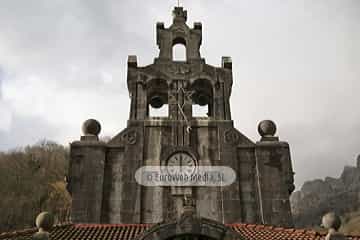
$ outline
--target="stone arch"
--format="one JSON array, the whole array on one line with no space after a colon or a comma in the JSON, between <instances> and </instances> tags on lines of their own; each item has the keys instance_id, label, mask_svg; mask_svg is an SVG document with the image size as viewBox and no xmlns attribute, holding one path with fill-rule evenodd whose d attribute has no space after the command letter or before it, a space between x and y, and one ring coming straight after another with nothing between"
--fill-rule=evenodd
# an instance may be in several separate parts
<instances>
[{"instance_id":1,"label":"stone arch","mask_svg":"<svg viewBox=\"0 0 360 240\"><path fill-rule=\"evenodd\" d=\"M175 37L172 42L172 60L175 61L187 61L187 44L186 39L185 37L177 36L179 37Z\"/></svg>"},{"instance_id":2,"label":"stone arch","mask_svg":"<svg viewBox=\"0 0 360 240\"><path fill-rule=\"evenodd\" d=\"M202 240L241 240L245 239L242 236L223 224L209 219L201 218L197 217L193 215L183 215L180 219L175 222L169 223L158 224L149 229L145 232L136 238L136 240L189 240L193 239Z\"/></svg>"},{"instance_id":3,"label":"stone arch","mask_svg":"<svg viewBox=\"0 0 360 240\"><path fill-rule=\"evenodd\" d=\"M192 94L192 104L194 105L198 105L201 107L206 107L207 105L207 113L208 117L212 117L213 115L213 97L214 93L212 84L210 80L204 78L201 78L194 80L191 85L190 88L193 93Z\"/></svg>"},{"instance_id":4,"label":"stone arch","mask_svg":"<svg viewBox=\"0 0 360 240\"><path fill-rule=\"evenodd\" d=\"M172 61L172 49L174 45L180 43L186 46L186 61L188 62L201 60L200 51L200 47L202 40L202 27L201 23L194 23L194 27L190 28L186 23L187 19L187 12L181 7L175 7L173 14L173 24L169 28L165 28L164 23L159 21L156 26L157 44L160 50L158 59L161 61Z\"/></svg>"},{"instance_id":5,"label":"stone arch","mask_svg":"<svg viewBox=\"0 0 360 240\"><path fill-rule=\"evenodd\" d=\"M172 42L172 46L173 46L177 44L181 44L185 46L187 45L186 38L185 36L178 36L174 37L174 38Z\"/></svg>"},{"instance_id":6,"label":"stone arch","mask_svg":"<svg viewBox=\"0 0 360 240\"><path fill-rule=\"evenodd\" d=\"M159 78L155 78L150 80L146 83L147 105L147 116L150 116L150 108L159 109L167 106L163 106L168 104L168 85L166 80ZM166 113L166 109L164 109L165 111Z\"/></svg>"}]
</instances>

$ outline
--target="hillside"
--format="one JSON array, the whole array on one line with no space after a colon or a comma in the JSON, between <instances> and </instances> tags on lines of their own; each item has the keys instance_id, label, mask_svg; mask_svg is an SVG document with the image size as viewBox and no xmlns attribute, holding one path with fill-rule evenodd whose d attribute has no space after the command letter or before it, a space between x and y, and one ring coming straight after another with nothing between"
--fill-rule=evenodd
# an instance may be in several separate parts
<instances>
[{"instance_id":1,"label":"hillside","mask_svg":"<svg viewBox=\"0 0 360 240\"><path fill-rule=\"evenodd\" d=\"M56 223L67 221L69 217L71 199L66 190L66 185L64 181L69 157L68 149L53 142L47 141L43 141L35 145L0 153L0 181L1 185L0 192L0 232L28 228L34 226L34 220L39 213L46 210L54 213Z\"/></svg>"},{"instance_id":2,"label":"hillside","mask_svg":"<svg viewBox=\"0 0 360 240\"><path fill-rule=\"evenodd\" d=\"M341 175L339 178L326 177L323 181L322 179L317 179L305 182L300 190L293 193L290 198L294 220L296 227L319 227L321 218L325 212L334 211L341 215L344 223L343 229L348 233L353 233L356 228L360 230L360 155L357 160L357 167L345 166Z\"/></svg>"}]
</instances>

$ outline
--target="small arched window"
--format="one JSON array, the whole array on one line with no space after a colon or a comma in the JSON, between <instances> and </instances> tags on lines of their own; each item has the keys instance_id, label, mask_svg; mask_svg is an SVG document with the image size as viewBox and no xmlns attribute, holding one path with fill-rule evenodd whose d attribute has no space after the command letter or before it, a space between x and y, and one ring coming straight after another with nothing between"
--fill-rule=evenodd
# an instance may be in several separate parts
<instances>
[{"instance_id":1,"label":"small arched window","mask_svg":"<svg viewBox=\"0 0 360 240\"><path fill-rule=\"evenodd\" d=\"M186 40L182 37L176 37L173 41L172 56L172 60L175 61L185 61L187 60L186 49Z\"/></svg>"},{"instance_id":2,"label":"small arched window","mask_svg":"<svg viewBox=\"0 0 360 240\"><path fill-rule=\"evenodd\" d=\"M174 45L173 48L173 61L186 61L186 49L185 45L179 43L179 44Z\"/></svg>"}]
</instances>

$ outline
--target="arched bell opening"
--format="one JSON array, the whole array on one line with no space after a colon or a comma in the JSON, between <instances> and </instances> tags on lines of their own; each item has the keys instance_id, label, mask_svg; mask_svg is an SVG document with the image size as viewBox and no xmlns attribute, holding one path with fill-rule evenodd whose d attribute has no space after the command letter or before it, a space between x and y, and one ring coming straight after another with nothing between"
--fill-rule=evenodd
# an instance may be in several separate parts
<instances>
[{"instance_id":1,"label":"arched bell opening","mask_svg":"<svg viewBox=\"0 0 360 240\"><path fill-rule=\"evenodd\" d=\"M147 116L150 117L168 117L169 113L168 106L168 86L165 80L161 79L153 79L147 83Z\"/></svg>"},{"instance_id":2,"label":"arched bell opening","mask_svg":"<svg viewBox=\"0 0 360 240\"><path fill-rule=\"evenodd\" d=\"M175 61L180 61L184 62L187 61L187 57L186 40L182 37L175 37L172 43L172 60Z\"/></svg>"},{"instance_id":3,"label":"arched bell opening","mask_svg":"<svg viewBox=\"0 0 360 240\"><path fill-rule=\"evenodd\" d=\"M191 85L192 95L192 116L195 117L212 117L213 115L213 89L210 81L206 79L198 79Z\"/></svg>"}]
</instances>

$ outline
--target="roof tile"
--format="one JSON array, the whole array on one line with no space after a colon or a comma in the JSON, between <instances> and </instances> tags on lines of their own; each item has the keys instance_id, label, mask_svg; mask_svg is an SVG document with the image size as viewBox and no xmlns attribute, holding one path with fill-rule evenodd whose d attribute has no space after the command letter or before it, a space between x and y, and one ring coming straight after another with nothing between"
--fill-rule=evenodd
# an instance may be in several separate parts
<instances>
[{"instance_id":1,"label":"roof tile","mask_svg":"<svg viewBox=\"0 0 360 240\"><path fill-rule=\"evenodd\" d=\"M52 240L90 240L94 239L109 240L133 240L137 236L152 226L151 224L66 224L62 225L54 226L51 232L51 236ZM247 240L324 240L326 233L321 233L311 230L288 228L277 227L265 225L249 224L237 223L239 224L228 224L226 225L241 235ZM7 233L0 233L0 240L31 240L32 236L37 230L34 228L32 229L28 229ZM360 236L347 236L348 240L360 240Z\"/></svg>"}]
</instances>

